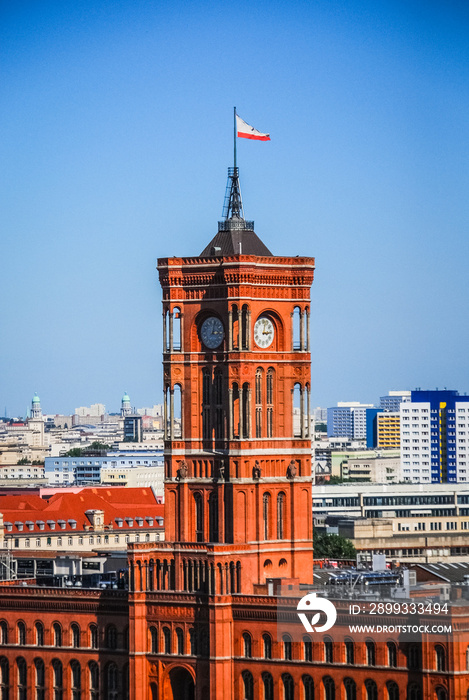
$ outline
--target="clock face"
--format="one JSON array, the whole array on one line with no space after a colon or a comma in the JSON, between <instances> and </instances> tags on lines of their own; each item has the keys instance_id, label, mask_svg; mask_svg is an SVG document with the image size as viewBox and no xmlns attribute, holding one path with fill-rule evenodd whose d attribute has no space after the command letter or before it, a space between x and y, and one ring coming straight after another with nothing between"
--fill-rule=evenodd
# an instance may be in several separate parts
<instances>
[{"instance_id":1,"label":"clock face","mask_svg":"<svg viewBox=\"0 0 469 700\"><path fill-rule=\"evenodd\" d=\"M219 347L223 340L224 336L224 330L222 322L216 317L211 316L205 319L201 327L201 339L207 348L212 349Z\"/></svg>"},{"instance_id":2,"label":"clock face","mask_svg":"<svg viewBox=\"0 0 469 700\"><path fill-rule=\"evenodd\" d=\"M256 322L254 326L254 339L257 345L262 348L267 348L272 344L274 337L274 326L272 322L269 318L265 316L261 316Z\"/></svg>"}]
</instances>

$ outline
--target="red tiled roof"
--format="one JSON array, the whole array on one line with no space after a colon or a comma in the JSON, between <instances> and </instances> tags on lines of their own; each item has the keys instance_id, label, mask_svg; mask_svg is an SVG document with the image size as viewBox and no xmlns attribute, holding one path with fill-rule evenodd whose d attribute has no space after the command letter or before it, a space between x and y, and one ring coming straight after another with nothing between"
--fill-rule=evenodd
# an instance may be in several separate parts
<instances>
[{"instance_id":1,"label":"red tiled roof","mask_svg":"<svg viewBox=\"0 0 469 700\"><path fill-rule=\"evenodd\" d=\"M144 527L160 528L165 507L157 501L152 490L148 488L138 488L117 487L113 488L84 488L77 492L56 493L46 500L34 495L0 496L0 511L3 515L4 523L12 523L12 529L7 532L20 532L17 524L24 523L23 532L51 531L48 521L56 522L55 531L80 531L90 526L90 518L86 515L87 511L100 510L104 512L104 527L112 525L114 529L128 530L140 529L135 519L142 518ZM43 531L38 527L37 520L45 523ZM31 530L26 525L26 520L35 524ZM57 521L65 521L65 527L61 528ZM76 521L76 527L72 528L70 521ZM117 521L122 521L122 526L117 525ZM147 521L153 517L152 525ZM129 519L134 520L131 526Z\"/></svg>"}]
</instances>

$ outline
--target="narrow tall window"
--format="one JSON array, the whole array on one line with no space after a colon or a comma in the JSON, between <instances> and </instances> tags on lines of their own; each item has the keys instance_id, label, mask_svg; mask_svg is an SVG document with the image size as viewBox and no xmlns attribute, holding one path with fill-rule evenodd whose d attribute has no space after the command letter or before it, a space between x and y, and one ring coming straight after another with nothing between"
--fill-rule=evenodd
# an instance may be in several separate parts
<instances>
[{"instance_id":1,"label":"narrow tall window","mask_svg":"<svg viewBox=\"0 0 469 700\"><path fill-rule=\"evenodd\" d=\"M345 663L350 665L354 664L354 645L352 640L346 640L345 643Z\"/></svg>"},{"instance_id":2,"label":"narrow tall window","mask_svg":"<svg viewBox=\"0 0 469 700\"><path fill-rule=\"evenodd\" d=\"M244 687L244 700L254 700L254 685L253 678L252 674L248 671L243 671L242 675Z\"/></svg>"},{"instance_id":3,"label":"narrow tall window","mask_svg":"<svg viewBox=\"0 0 469 700\"><path fill-rule=\"evenodd\" d=\"M357 700L356 685L355 681L351 678L347 678L344 680L345 696L345 700Z\"/></svg>"},{"instance_id":4,"label":"narrow tall window","mask_svg":"<svg viewBox=\"0 0 469 700\"><path fill-rule=\"evenodd\" d=\"M261 368L256 369L255 384L255 404L256 402L255 411L256 433L256 438L262 438L262 410L263 398L262 394L263 372Z\"/></svg>"},{"instance_id":5,"label":"narrow tall window","mask_svg":"<svg viewBox=\"0 0 469 700\"><path fill-rule=\"evenodd\" d=\"M305 635L303 638L303 652L304 660L307 662L312 662L312 641L309 637Z\"/></svg>"},{"instance_id":6,"label":"narrow tall window","mask_svg":"<svg viewBox=\"0 0 469 700\"><path fill-rule=\"evenodd\" d=\"M53 624L53 642L54 646L59 647L63 646L62 645L62 630L60 624L56 622L56 623Z\"/></svg>"},{"instance_id":7,"label":"narrow tall window","mask_svg":"<svg viewBox=\"0 0 469 700\"><path fill-rule=\"evenodd\" d=\"M274 407L274 368L269 368L267 372L266 383L266 399L267 411L267 437L273 437L274 435L273 421Z\"/></svg>"},{"instance_id":8,"label":"narrow tall window","mask_svg":"<svg viewBox=\"0 0 469 700\"><path fill-rule=\"evenodd\" d=\"M16 660L17 668L17 700L27 700L27 667L26 662L24 658L21 657Z\"/></svg>"},{"instance_id":9,"label":"narrow tall window","mask_svg":"<svg viewBox=\"0 0 469 700\"><path fill-rule=\"evenodd\" d=\"M251 658L252 656L252 642L251 637L248 633L244 632L242 636L243 636L243 656L246 658Z\"/></svg>"},{"instance_id":10,"label":"narrow tall window","mask_svg":"<svg viewBox=\"0 0 469 700\"><path fill-rule=\"evenodd\" d=\"M202 433L203 439L210 439L211 435L211 374L209 369L205 368L202 373Z\"/></svg>"},{"instance_id":11,"label":"narrow tall window","mask_svg":"<svg viewBox=\"0 0 469 700\"><path fill-rule=\"evenodd\" d=\"M282 674L283 694L284 700L294 700L294 682L292 676L289 674Z\"/></svg>"},{"instance_id":12,"label":"narrow tall window","mask_svg":"<svg viewBox=\"0 0 469 700\"><path fill-rule=\"evenodd\" d=\"M8 626L6 621L1 621L0 624L0 644L4 645L8 644Z\"/></svg>"},{"instance_id":13,"label":"narrow tall window","mask_svg":"<svg viewBox=\"0 0 469 700\"><path fill-rule=\"evenodd\" d=\"M378 691L377 686L375 681L371 679L367 679L365 682L366 696L366 700L378 700Z\"/></svg>"},{"instance_id":14,"label":"narrow tall window","mask_svg":"<svg viewBox=\"0 0 469 700\"><path fill-rule=\"evenodd\" d=\"M52 663L53 669L53 696L54 700L63 700L63 670L62 663L58 659L54 659Z\"/></svg>"},{"instance_id":15,"label":"narrow tall window","mask_svg":"<svg viewBox=\"0 0 469 700\"><path fill-rule=\"evenodd\" d=\"M435 666L436 670L442 672L446 671L446 656L444 647L440 645L435 645Z\"/></svg>"},{"instance_id":16,"label":"narrow tall window","mask_svg":"<svg viewBox=\"0 0 469 700\"><path fill-rule=\"evenodd\" d=\"M274 687L273 678L271 674L267 672L262 673L263 689L264 693L263 700L274 700Z\"/></svg>"},{"instance_id":17,"label":"narrow tall window","mask_svg":"<svg viewBox=\"0 0 469 700\"><path fill-rule=\"evenodd\" d=\"M36 645L40 647L44 645L44 627L42 623L43 622L36 622L35 625Z\"/></svg>"},{"instance_id":18,"label":"narrow tall window","mask_svg":"<svg viewBox=\"0 0 469 700\"><path fill-rule=\"evenodd\" d=\"M331 639L329 638L325 638L323 643L324 645L324 661L327 663L333 663L333 643Z\"/></svg>"},{"instance_id":19,"label":"narrow tall window","mask_svg":"<svg viewBox=\"0 0 469 700\"><path fill-rule=\"evenodd\" d=\"M214 377L215 410L215 439L224 439L225 435L224 424L223 395L223 376L221 370L216 370Z\"/></svg>"},{"instance_id":20,"label":"narrow tall window","mask_svg":"<svg viewBox=\"0 0 469 700\"><path fill-rule=\"evenodd\" d=\"M387 695L387 700L400 700L399 697L399 688L396 682L394 681L389 681L386 683Z\"/></svg>"},{"instance_id":21,"label":"narrow tall window","mask_svg":"<svg viewBox=\"0 0 469 700\"><path fill-rule=\"evenodd\" d=\"M71 684L72 694L71 696L72 700L81 700L81 667L78 661L74 660L70 663L71 675Z\"/></svg>"},{"instance_id":22,"label":"narrow tall window","mask_svg":"<svg viewBox=\"0 0 469 700\"><path fill-rule=\"evenodd\" d=\"M98 648L98 629L96 625L90 625L89 631L90 635L90 646L93 650Z\"/></svg>"},{"instance_id":23,"label":"narrow tall window","mask_svg":"<svg viewBox=\"0 0 469 700\"><path fill-rule=\"evenodd\" d=\"M375 645L373 641L370 640L366 642L366 656L367 664L370 666L375 666L376 662Z\"/></svg>"},{"instance_id":24,"label":"narrow tall window","mask_svg":"<svg viewBox=\"0 0 469 700\"><path fill-rule=\"evenodd\" d=\"M165 655L166 654L171 654L171 633L169 628L164 626L163 630L164 650Z\"/></svg>"},{"instance_id":25,"label":"narrow tall window","mask_svg":"<svg viewBox=\"0 0 469 700\"><path fill-rule=\"evenodd\" d=\"M182 655L185 653L184 650L184 634L182 629L177 627L176 631L177 653L178 655Z\"/></svg>"},{"instance_id":26,"label":"narrow tall window","mask_svg":"<svg viewBox=\"0 0 469 700\"><path fill-rule=\"evenodd\" d=\"M270 537L270 504L271 498L269 493L264 493L263 498L263 532L264 540L268 540Z\"/></svg>"},{"instance_id":27,"label":"narrow tall window","mask_svg":"<svg viewBox=\"0 0 469 700\"><path fill-rule=\"evenodd\" d=\"M3 656L0 660L0 696L1 700L9 700L9 664L8 660Z\"/></svg>"},{"instance_id":28,"label":"narrow tall window","mask_svg":"<svg viewBox=\"0 0 469 700\"><path fill-rule=\"evenodd\" d=\"M24 622L20 621L17 624L17 641L18 645L23 646L27 645L26 644L26 627Z\"/></svg>"},{"instance_id":29,"label":"narrow tall window","mask_svg":"<svg viewBox=\"0 0 469 700\"><path fill-rule=\"evenodd\" d=\"M89 682L90 700L99 700L99 665L95 662L89 662Z\"/></svg>"},{"instance_id":30,"label":"narrow tall window","mask_svg":"<svg viewBox=\"0 0 469 700\"><path fill-rule=\"evenodd\" d=\"M308 675L303 675L302 679L303 689L303 696L304 700L314 700L314 682L312 677Z\"/></svg>"},{"instance_id":31,"label":"narrow tall window","mask_svg":"<svg viewBox=\"0 0 469 700\"><path fill-rule=\"evenodd\" d=\"M196 542L202 542L204 534L203 531L203 504L202 497L200 493L194 493L195 509L195 514L196 536Z\"/></svg>"},{"instance_id":32,"label":"narrow tall window","mask_svg":"<svg viewBox=\"0 0 469 700\"><path fill-rule=\"evenodd\" d=\"M117 667L114 663L108 664L106 677L107 685L107 691L106 700L118 700L118 671Z\"/></svg>"},{"instance_id":33,"label":"narrow tall window","mask_svg":"<svg viewBox=\"0 0 469 700\"><path fill-rule=\"evenodd\" d=\"M292 659L292 641L290 635L286 634L282 636L283 648L283 656L285 660L291 661Z\"/></svg>"},{"instance_id":34,"label":"narrow tall window","mask_svg":"<svg viewBox=\"0 0 469 700\"><path fill-rule=\"evenodd\" d=\"M277 501L277 539L284 539L285 535L285 524L284 520L285 512L285 494L282 492L278 494Z\"/></svg>"},{"instance_id":35,"label":"narrow tall window","mask_svg":"<svg viewBox=\"0 0 469 700\"><path fill-rule=\"evenodd\" d=\"M335 700L335 683L331 677L326 677L323 679L324 693L324 700Z\"/></svg>"},{"instance_id":36,"label":"narrow tall window","mask_svg":"<svg viewBox=\"0 0 469 700\"><path fill-rule=\"evenodd\" d=\"M387 642L387 656L388 666L392 668L398 667L397 666L397 653L396 646L394 642Z\"/></svg>"},{"instance_id":37,"label":"narrow tall window","mask_svg":"<svg viewBox=\"0 0 469 700\"><path fill-rule=\"evenodd\" d=\"M75 649L80 647L80 629L78 625L79 624L74 623L71 627L72 641L72 645Z\"/></svg>"},{"instance_id":38,"label":"narrow tall window","mask_svg":"<svg viewBox=\"0 0 469 700\"><path fill-rule=\"evenodd\" d=\"M263 655L265 659L271 659L272 657L272 640L270 635L266 633L267 634L263 634Z\"/></svg>"},{"instance_id":39,"label":"narrow tall window","mask_svg":"<svg viewBox=\"0 0 469 700\"><path fill-rule=\"evenodd\" d=\"M150 631L150 650L152 654L154 654L158 653L158 633L156 628L151 626Z\"/></svg>"}]
</instances>

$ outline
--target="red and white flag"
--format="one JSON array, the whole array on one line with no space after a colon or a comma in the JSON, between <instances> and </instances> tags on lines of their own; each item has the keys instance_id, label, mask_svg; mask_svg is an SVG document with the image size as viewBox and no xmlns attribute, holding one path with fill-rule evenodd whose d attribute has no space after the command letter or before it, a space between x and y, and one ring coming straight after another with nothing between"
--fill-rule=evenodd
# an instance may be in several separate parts
<instances>
[{"instance_id":1,"label":"red and white flag","mask_svg":"<svg viewBox=\"0 0 469 700\"><path fill-rule=\"evenodd\" d=\"M259 140L266 141L270 140L270 135L266 133L262 133L257 130L253 127L248 124L243 120L236 114L236 120L237 136L240 137L255 140Z\"/></svg>"}]
</instances>

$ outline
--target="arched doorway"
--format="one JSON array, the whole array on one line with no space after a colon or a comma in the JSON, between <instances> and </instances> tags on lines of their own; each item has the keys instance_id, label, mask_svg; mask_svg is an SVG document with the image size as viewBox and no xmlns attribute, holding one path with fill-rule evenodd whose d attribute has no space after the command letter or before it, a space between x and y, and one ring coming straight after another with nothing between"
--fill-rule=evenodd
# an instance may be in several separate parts
<instances>
[{"instance_id":1,"label":"arched doorway","mask_svg":"<svg viewBox=\"0 0 469 700\"><path fill-rule=\"evenodd\" d=\"M151 696L151 700L158 700L158 687L156 683L152 682L150 685Z\"/></svg>"},{"instance_id":2,"label":"arched doorway","mask_svg":"<svg viewBox=\"0 0 469 700\"><path fill-rule=\"evenodd\" d=\"M170 685L172 693L172 700L194 700L194 682L192 676L186 668L176 667L169 672Z\"/></svg>"}]
</instances>

